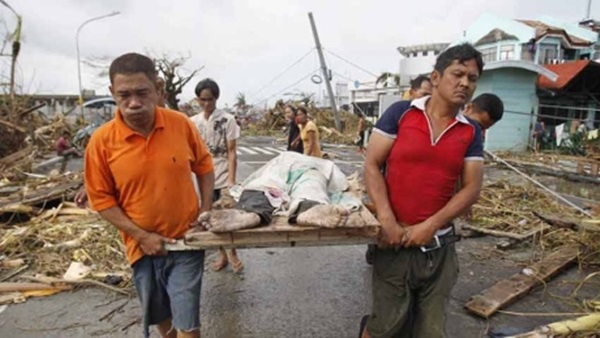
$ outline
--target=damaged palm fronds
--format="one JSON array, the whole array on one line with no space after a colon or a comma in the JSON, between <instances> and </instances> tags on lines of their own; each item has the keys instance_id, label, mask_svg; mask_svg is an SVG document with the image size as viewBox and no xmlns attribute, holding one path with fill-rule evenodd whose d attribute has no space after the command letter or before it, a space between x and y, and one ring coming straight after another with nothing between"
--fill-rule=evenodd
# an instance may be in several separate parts
<instances>
[{"instance_id":1,"label":"damaged palm fronds","mask_svg":"<svg viewBox=\"0 0 600 338\"><path fill-rule=\"evenodd\" d=\"M102 220L98 215L86 209L80 208L70 201L82 184L81 174L68 174L52 176L24 173L26 179L19 181L11 181L5 178L0 183L0 265L0 283L13 283L3 285L15 292L9 293L0 293L0 304L23 301L30 296L44 296L59 292L77 285L101 286L117 292L126 292L110 285L125 286L129 284L130 270L125 258L123 245L115 228ZM31 282L46 285L35 290L19 290Z\"/></svg>"},{"instance_id":2,"label":"damaged palm fronds","mask_svg":"<svg viewBox=\"0 0 600 338\"><path fill-rule=\"evenodd\" d=\"M97 275L127 272L128 268L119 236L115 228L103 221L96 215L84 209L88 215L59 215L54 218L44 219L40 217L19 225L0 229L0 249L3 258L0 262L0 270L3 274L23 265L29 265L31 271L45 276L58 278L64 275L72 262L79 262L89 267Z\"/></svg>"},{"instance_id":3,"label":"damaged palm fronds","mask_svg":"<svg viewBox=\"0 0 600 338\"><path fill-rule=\"evenodd\" d=\"M485 185L478 201L473 207L471 225L465 226L470 230L478 231L490 235L510 238L516 240L523 240L534 237L539 240L539 244L545 249L551 249L567 244L577 244L587 248L591 252L600 252L600 231L594 231L596 227L586 224L582 215L572 208L558 202L554 197L550 196L532 184L512 184L502 180Z\"/></svg>"},{"instance_id":4,"label":"damaged palm fronds","mask_svg":"<svg viewBox=\"0 0 600 338\"><path fill-rule=\"evenodd\" d=\"M0 229L0 280L21 281L24 274L36 276L42 281L49 280L73 282L80 281L95 281L112 285L128 286L130 272L124 254L124 249L120 238L115 228L87 210L78 208L72 205L66 204L49 210L28 222L13 226L6 226Z\"/></svg>"}]
</instances>

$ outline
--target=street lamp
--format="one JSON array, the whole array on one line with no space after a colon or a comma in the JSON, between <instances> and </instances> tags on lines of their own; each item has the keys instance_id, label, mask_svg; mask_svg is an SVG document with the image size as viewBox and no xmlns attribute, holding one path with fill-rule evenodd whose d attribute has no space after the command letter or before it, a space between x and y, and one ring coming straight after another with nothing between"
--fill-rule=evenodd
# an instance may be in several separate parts
<instances>
[{"instance_id":1,"label":"street lamp","mask_svg":"<svg viewBox=\"0 0 600 338\"><path fill-rule=\"evenodd\" d=\"M78 72L79 94L79 98L78 102L79 106L80 114L83 120L85 121L83 114L83 107L82 109L83 101L83 93L81 77L80 55L79 42L79 36L80 32L85 25L93 21L96 21L105 18L111 17L120 14L120 12L116 11L111 13L104 15L92 18L85 21L78 27L76 34L76 44L77 56Z\"/></svg>"},{"instance_id":2,"label":"street lamp","mask_svg":"<svg viewBox=\"0 0 600 338\"><path fill-rule=\"evenodd\" d=\"M15 99L15 70L17 57L19 53L20 49L20 41L22 22L22 18L5 0L0 0L0 3L9 9L15 16L17 20L17 26L14 33L12 34L13 40L12 46L11 63L10 81L9 86L10 94L10 109L9 120L15 119L15 113L16 115L15 106L16 106Z\"/></svg>"}]
</instances>

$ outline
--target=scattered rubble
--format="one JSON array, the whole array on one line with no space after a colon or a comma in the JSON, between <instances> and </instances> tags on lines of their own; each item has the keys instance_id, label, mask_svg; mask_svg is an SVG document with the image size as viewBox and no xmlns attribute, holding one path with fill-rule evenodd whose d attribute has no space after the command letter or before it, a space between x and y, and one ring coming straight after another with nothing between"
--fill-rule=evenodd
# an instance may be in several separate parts
<instances>
[{"instance_id":1,"label":"scattered rubble","mask_svg":"<svg viewBox=\"0 0 600 338\"><path fill-rule=\"evenodd\" d=\"M338 131L335 127L335 123L332 110L325 108L319 108L312 106L308 106L309 117L316 123L320 130L320 134L321 140L331 143L344 144L353 144L358 131L358 116L346 111L339 111L340 119L343 131ZM282 135L287 125L284 111L287 104L291 104L295 106L302 106L297 102L292 102L286 103L279 101L274 108L268 109L258 120L250 120L244 129L246 134L251 135L266 135L277 136Z\"/></svg>"}]
</instances>

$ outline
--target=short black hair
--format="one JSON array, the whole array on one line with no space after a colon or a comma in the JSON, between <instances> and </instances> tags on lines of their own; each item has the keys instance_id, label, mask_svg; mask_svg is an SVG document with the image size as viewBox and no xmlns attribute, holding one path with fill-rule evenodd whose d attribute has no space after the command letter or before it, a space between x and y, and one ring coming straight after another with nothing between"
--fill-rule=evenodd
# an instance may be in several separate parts
<instances>
[{"instance_id":1,"label":"short black hair","mask_svg":"<svg viewBox=\"0 0 600 338\"><path fill-rule=\"evenodd\" d=\"M209 78L207 78L202 80L196 85L195 92L196 96L199 97L201 92L206 89L208 89L211 93L215 99L218 99L220 94L220 90L218 84L213 80Z\"/></svg>"},{"instance_id":2,"label":"short black hair","mask_svg":"<svg viewBox=\"0 0 600 338\"><path fill-rule=\"evenodd\" d=\"M456 59L460 64L473 59L476 61L480 76L482 72L484 64L481 53L472 45L468 43L464 43L449 48L440 54L437 59L434 68L437 71L442 75L446 68L448 68Z\"/></svg>"},{"instance_id":3,"label":"short black hair","mask_svg":"<svg viewBox=\"0 0 600 338\"><path fill-rule=\"evenodd\" d=\"M115 75L120 74L128 74L143 73L154 83L156 83L157 73L155 63L148 57L144 55L136 53L128 53L120 56L113 60L109 68L109 77L112 85Z\"/></svg>"},{"instance_id":4,"label":"short black hair","mask_svg":"<svg viewBox=\"0 0 600 338\"><path fill-rule=\"evenodd\" d=\"M296 115L297 111L296 107L292 106L294 105L289 104L284 108L289 108L292 112L294 116Z\"/></svg>"},{"instance_id":5,"label":"short black hair","mask_svg":"<svg viewBox=\"0 0 600 338\"><path fill-rule=\"evenodd\" d=\"M302 106L301 106L297 108L297 112L301 112L308 116L308 112L306 108Z\"/></svg>"},{"instance_id":6,"label":"short black hair","mask_svg":"<svg viewBox=\"0 0 600 338\"><path fill-rule=\"evenodd\" d=\"M489 93L485 93L478 96L472 101L473 107L475 109L479 112L487 112L491 120L497 122L501 120L503 116L504 108L503 102L497 95Z\"/></svg>"},{"instance_id":7,"label":"short black hair","mask_svg":"<svg viewBox=\"0 0 600 338\"><path fill-rule=\"evenodd\" d=\"M416 90L417 90L420 88L421 88L423 82L431 82L430 78L428 76L424 75L420 75L418 76L410 82L411 89Z\"/></svg>"}]
</instances>

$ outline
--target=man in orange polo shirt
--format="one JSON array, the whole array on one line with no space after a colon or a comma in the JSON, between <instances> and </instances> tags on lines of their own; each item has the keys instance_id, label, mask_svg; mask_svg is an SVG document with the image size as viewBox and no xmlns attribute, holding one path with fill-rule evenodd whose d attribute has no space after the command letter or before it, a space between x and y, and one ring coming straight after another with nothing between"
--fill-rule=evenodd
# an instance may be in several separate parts
<instances>
[{"instance_id":1,"label":"man in orange polo shirt","mask_svg":"<svg viewBox=\"0 0 600 338\"><path fill-rule=\"evenodd\" d=\"M98 129L92 136L86 150L85 161L85 185L91 206L105 219L119 229L126 247L128 260L133 269L133 276L143 312L144 335L149 337L149 326L156 324L162 337L199 337L199 313L200 293L205 251L165 252L164 245L182 237L192 224L196 223L199 213L211 209L214 180L212 160L206 147L195 127L184 114L157 106L157 75L153 61L143 55L131 53L120 56L112 62L109 71L111 85L110 89L118 107L115 118ZM202 199L200 206L192 181L192 173L196 174Z\"/></svg>"}]
</instances>

